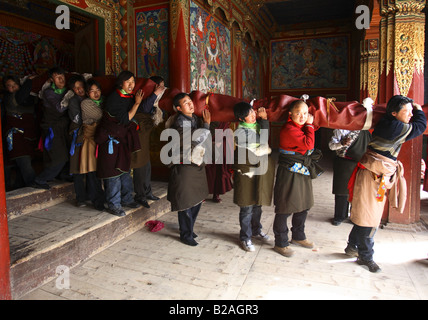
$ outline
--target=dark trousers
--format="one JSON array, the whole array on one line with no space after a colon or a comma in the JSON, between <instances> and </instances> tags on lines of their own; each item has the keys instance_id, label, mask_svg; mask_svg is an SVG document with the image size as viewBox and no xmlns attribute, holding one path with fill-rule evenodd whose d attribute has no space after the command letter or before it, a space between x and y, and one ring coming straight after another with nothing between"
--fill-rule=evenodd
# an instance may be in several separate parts
<instances>
[{"instance_id":1,"label":"dark trousers","mask_svg":"<svg viewBox=\"0 0 428 320\"><path fill-rule=\"evenodd\" d=\"M41 184L45 184L49 181L53 180L58 174L60 174L63 168L66 164L66 162L60 162L55 165L47 167L45 167L43 171L38 175L36 177L34 180L37 183Z\"/></svg>"},{"instance_id":2,"label":"dark trousers","mask_svg":"<svg viewBox=\"0 0 428 320\"><path fill-rule=\"evenodd\" d=\"M193 231L194 225L202 204L202 202L192 207L185 210L179 211L178 212L178 218L180 235L180 239L183 240L193 240Z\"/></svg>"},{"instance_id":3,"label":"dark trousers","mask_svg":"<svg viewBox=\"0 0 428 320\"><path fill-rule=\"evenodd\" d=\"M273 229L275 237L275 246L282 247L280 248L287 247L289 244L287 220L290 215L292 215L292 226L291 231L293 240L305 240L306 236L304 231L305 227L305 223L308 212L308 209L300 212L291 214L276 214L274 220Z\"/></svg>"},{"instance_id":4,"label":"dark trousers","mask_svg":"<svg viewBox=\"0 0 428 320\"><path fill-rule=\"evenodd\" d=\"M133 202L133 187L132 178L129 172L125 172L119 176L110 178L104 178L105 195L107 204L109 209L117 208L121 208L122 204L125 205Z\"/></svg>"},{"instance_id":5,"label":"dark trousers","mask_svg":"<svg viewBox=\"0 0 428 320\"><path fill-rule=\"evenodd\" d=\"M36 175L34 170L32 166L32 160L30 156L22 156L14 159L16 166L16 174L14 183L10 180L12 180L11 167L5 165L5 182L7 190L19 188L29 186L33 183Z\"/></svg>"},{"instance_id":6,"label":"dark trousers","mask_svg":"<svg viewBox=\"0 0 428 320\"><path fill-rule=\"evenodd\" d=\"M135 196L134 198L136 201L140 201L147 200L147 196L152 195L151 184L151 165L150 160L147 164L142 167L133 169L133 180Z\"/></svg>"},{"instance_id":7,"label":"dark trousers","mask_svg":"<svg viewBox=\"0 0 428 320\"><path fill-rule=\"evenodd\" d=\"M96 172L90 172L86 174L73 174L74 187L76 195L76 200L79 202L84 202L89 199L95 205L104 205L105 199L104 192L102 188L101 180L96 177Z\"/></svg>"},{"instance_id":8,"label":"dark trousers","mask_svg":"<svg viewBox=\"0 0 428 320\"><path fill-rule=\"evenodd\" d=\"M262 209L260 205L255 205L253 206L240 207L239 220L241 229L240 230L240 240L242 241L246 240L250 240L253 235L257 235L262 231L262 226L260 221L261 219Z\"/></svg>"},{"instance_id":9,"label":"dark trousers","mask_svg":"<svg viewBox=\"0 0 428 320\"><path fill-rule=\"evenodd\" d=\"M365 261L372 261L374 252L373 248L374 246L374 236L378 228L370 227L364 227L354 224L354 225L349 235L348 240L348 245L354 248L357 248L359 257L360 258Z\"/></svg>"},{"instance_id":10,"label":"dark trousers","mask_svg":"<svg viewBox=\"0 0 428 320\"><path fill-rule=\"evenodd\" d=\"M348 218L349 204L348 199L348 195L340 195L336 194L335 197L335 206L334 217L334 221L341 222Z\"/></svg>"}]
</instances>

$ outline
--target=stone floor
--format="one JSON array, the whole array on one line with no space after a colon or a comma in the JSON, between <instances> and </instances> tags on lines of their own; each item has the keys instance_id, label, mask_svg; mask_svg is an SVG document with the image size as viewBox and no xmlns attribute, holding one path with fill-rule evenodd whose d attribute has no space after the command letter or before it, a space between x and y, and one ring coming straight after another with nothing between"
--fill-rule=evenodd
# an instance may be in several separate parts
<instances>
[{"instance_id":1,"label":"stone floor","mask_svg":"<svg viewBox=\"0 0 428 320\"><path fill-rule=\"evenodd\" d=\"M372 274L364 267L357 265L354 258L347 257L343 252L351 226L348 222L334 227L330 222L333 212L334 200L331 190L332 171L329 165L325 164L326 173L314 181L315 206L310 210L306 225L306 236L317 244L314 250L294 246L295 254L292 258L286 258L274 252L272 227L274 216L273 207L264 207L262 223L271 240L266 243L255 241L256 252L245 252L239 246L238 207L232 203L233 190L222 197L223 202L218 204L207 199L203 205L195 226L199 244L196 248L187 246L179 242L177 216L175 212L166 213L159 219L166 225L159 232L151 232L145 227L90 258L46 284L21 298L25 300L32 299L54 300L131 299L174 300L267 300L312 299L408 299L423 300L428 299L428 232L423 222L417 228L404 231L388 226L378 229L375 239L375 261L383 268L380 273ZM423 218L427 219L427 204L423 204Z\"/></svg>"}]
</instances>

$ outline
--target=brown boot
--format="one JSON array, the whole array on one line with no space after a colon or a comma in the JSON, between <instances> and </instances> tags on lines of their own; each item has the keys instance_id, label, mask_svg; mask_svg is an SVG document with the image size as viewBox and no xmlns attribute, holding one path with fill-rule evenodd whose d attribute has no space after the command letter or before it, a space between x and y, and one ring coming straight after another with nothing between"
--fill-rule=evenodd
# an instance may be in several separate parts
<instances>
[{"instance_id":1,"label":"brown boot","mask_svg":"<svg viewBox=\"0 0 428 320\"><path fill-rule=\"evenodd\" d=\"M291 257L294 253L294 252L289 246L285 247L282 247L274 246L273 250L286 257Z\"/></svg>"},{"instance_id":2,"label":"brown boot","mask_svg":"<svg viewBox=\"0 0 428 320\"><path fill-rule=\"evenodd\" d=\"M314 248L314 244L313 242L306 239L302 240L291 240L291 243L294 244L299 245L303 247L311 249Z\"/></svg>"}]
</instances>

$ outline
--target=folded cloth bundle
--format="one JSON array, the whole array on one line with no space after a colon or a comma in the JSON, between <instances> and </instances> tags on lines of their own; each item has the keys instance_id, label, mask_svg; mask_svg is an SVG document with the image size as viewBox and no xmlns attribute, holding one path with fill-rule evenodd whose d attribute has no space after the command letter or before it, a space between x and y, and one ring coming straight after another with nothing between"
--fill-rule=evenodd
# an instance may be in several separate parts
<instances>
[{"instance_id":1,"label":"folded cloth bundle","mask_svg":"<svg viewBox=\"0 0 428 320\"><path fill-rule=\"evenodd\" d=\"M156 232L160 230L164 227L164 225L161 221L151 220L152 221L147 221L145 224L145 226L147 226L151 232Z\"/></svg>"}]
</instances>

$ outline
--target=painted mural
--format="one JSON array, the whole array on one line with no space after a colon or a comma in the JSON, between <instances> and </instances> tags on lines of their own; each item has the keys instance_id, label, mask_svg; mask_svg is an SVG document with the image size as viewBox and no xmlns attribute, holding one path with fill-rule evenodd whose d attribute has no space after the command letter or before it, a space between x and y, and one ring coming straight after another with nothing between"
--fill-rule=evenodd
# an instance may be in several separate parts
<instances>
[{"instance_id":1,"label":"painted mural","mask_svg":"<svg viewBox=\"0 0 428 320\"><path fill-rule=\"evenodd\" d=\"M340 88L344 88L348 87L349 70L349 41L348 36L340 36L338 37L330 37L303 39L285 40L271 42L271 90L315 89Z\"/></svg>"},{"instance_id":2,"label":"painted mural","mask_svg":"<svg viewBox=\"0 0 428 320\"><path fill-rule=\"evenodd\" d=\"M260 53L253 47L246 43L248 42L243 41L242 46L242 71L243 93L243 98L249 100L262 98L261 95L261 86L260 65L261 61L260 57Z\"/></svg>"},{"instance_id":3,"label":"painted mural","mask_svg":"<svg viewBox=\"0 0 428 320\"><path fill-rule=\"evenodd\" d=\"M5 75L15 75L19 77L31 74L42 74L52 67L56 65L60 66L68 71L74 71L74 48L72 44L68 44L60 40L42 36L36 33L23 31L15 28L9 28L0 26L0 75L1 79Z\"/></svg>"},{"instance_id":4,"label":"painted mural","mask_svg":"<svg viewBox=\"0 0 428 320\"><path fill-rule=\"evenodd\" d=\"M137 71L137 77L148 78L155 75L162 76L165 80L166 85L168 85L169 74L168 51L168 5L156 7L140 9L135 12L136 29Z\"/></svg>"},{"instance_id":5,"label":"painted mural","mask_svg":"<svg viewBox=\"0 0 428 320\"><path fill-rule=\"evenodd\" d=\"M224 26L196 4L190 0L190 61L191 91L198 90L205 93L210 92L231 95L232 91L231 66L231 48L230 31Z\"/></svg>"}]
</instances>

